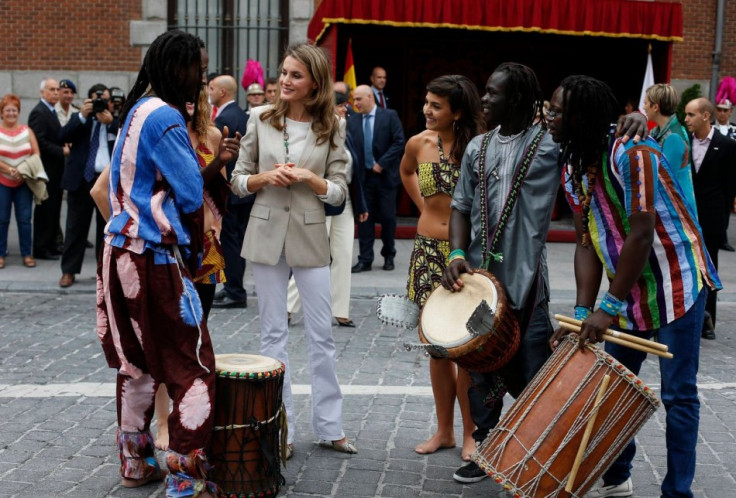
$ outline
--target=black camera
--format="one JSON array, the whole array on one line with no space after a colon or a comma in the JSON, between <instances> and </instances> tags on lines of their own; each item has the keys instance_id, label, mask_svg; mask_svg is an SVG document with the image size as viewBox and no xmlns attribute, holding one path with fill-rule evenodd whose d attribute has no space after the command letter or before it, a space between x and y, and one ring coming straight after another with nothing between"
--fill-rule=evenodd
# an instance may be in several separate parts
<instances>
[{"instance_id":1,"label":"black camera","mask_svg":"<svg viewBox=\"0 0 736 498\"><path fill-rule=\"evenodd\" d=\"M100 90L96 90L96 98L92 102L93 108L92 112L95 114L103 112L108 109L108 100L101 98L104 92Z\"/></svg>"},{"instance_id":2,"label":"black camera","mask_svg":"<svg viewBox=\"0 0 736 498\"><path fill-rule=\"evenodd\" d=\"M125 94L122 89L115 87L111 87L110 92L111 96L110 101L113 105L113 116L117 118L119 115L125 102Z\"/></svg>"}]
</instances>

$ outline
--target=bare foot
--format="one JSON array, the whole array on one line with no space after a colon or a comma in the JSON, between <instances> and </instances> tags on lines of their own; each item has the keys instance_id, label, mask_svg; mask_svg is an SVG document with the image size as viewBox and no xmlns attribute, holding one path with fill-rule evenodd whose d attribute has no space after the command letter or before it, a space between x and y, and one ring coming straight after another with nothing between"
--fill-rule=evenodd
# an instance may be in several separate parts
<instances>
[{"instance_id":1,"label":"bare foot","mask_svg":"<svg viewBox=\"0 0 736 498\"><path fill-rule=\"evenodd\" d=\"M150 482L163 480L166 477L167 473L164 469L158 469L158 471L149 476L145 478L137 479L133 479L122 477L121 482L122 486L128 488L136 488L144 485Z\"/></svg>"},{"instance_id":2,"label":"bare foot","mask_svg":"<svg viewBox=\"0 0 736 498\"><path fill-rule=\"evenodd\" d=\"M157 432L156 437L154 443L156 448L164 451L168 450L169 442L169 437L168 428L167 424L157 426Z\"/></svg>"},{"instance_id":3,"label":"bare foot","mask_svg":"<svg viewBox=\"0 0 736 498\"><path fill-rule=\"evenodd\" d=\"M444 438L437 433L435 433L430 439L416 446L415 452L419 454L430 454L435 452L440 449L450 448L454 448L456 445L454 437L452 435L448 438Z\"/></svg>"},{"instance_id":4,"label":"bare foot","mask_svg":"<svg viewBox=\"0 0 736 498\"><path fill-rule=\"evenodd\" d=\"M477 446L475 441L472 436L468 436L463 438L463 442L462 459L465 461L471 461L471 456L475 451Z\"/></svg>"}]
</instances>

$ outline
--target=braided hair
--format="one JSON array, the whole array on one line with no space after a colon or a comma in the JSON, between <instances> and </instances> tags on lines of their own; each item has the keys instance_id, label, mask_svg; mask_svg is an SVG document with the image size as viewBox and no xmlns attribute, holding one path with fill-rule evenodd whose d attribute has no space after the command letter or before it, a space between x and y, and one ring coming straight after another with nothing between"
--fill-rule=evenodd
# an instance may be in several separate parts
<instances>
[{"instance_id":1,"label":"braided hair","mask_svg":"<svg viewBox=\"0 0 736 498\"><path fill-rule=\"evenodd\" d=\"M204 46L204 42L197 37L179 30L171 30L160 35L153 41L146 54L137 78L121 111L121 122L125 120L129 112L136 103L149 89L164 101L178 109L186 121L197 119L196 104L194 117L190 118L186 111L186 102L192 98L184 94L182 86L186 79L186 73L194 63L201 68L201 50Z\"/></svg>"},{"instance_id":2,"label":"braided hair","mask_svg":"<svg viewBox=\"0 0 736 498\"><path fill-rule=\"evenodd\" d=\"M519 94L519 99L512 104L511 116L522 116L523 129L528 129L534 122L538 115L541 120L542 126L546 126L543 109L543 104L544 100L540 84L533 70L527 66L518 63L508 62L500 65L495 69L494 73L499 72L505 73L508 79L507 82L509 95Z\"/></svg>"},{"instance_id":3,"label":"braided hair","mask_svg":"<svg viewBox=\"0 0 736 498\"><path fill-rule=\"evenodd\" d=\"M480 97L476 87L467 77L460 75L444 75L430 81L426 88L428 92L446 98L453 113L459 111L461 112L460 118L454 122L453 127L455 138L450 154L454 161L460 163L468 143L475 136L483 132L485 128L481 107Z\"/></svg>"},{"instance_id":4,"label":"braided hair","mask_svg":"<svg viewBox=\"0 0 736 498\"><path fill-rule=\"evenodd\" d=\"M560 158L563 162L573 166L573 176L579 179L589 166L597 163L608 146L608 136L611 124L616 121L618 102L611 89L606 83L588 76L574 75L564 79L561 83L563 103L562 126L567 134L567 141L562 144L563 152Z\"/></svg>"},{"instance_id":5,"label":"braided hair","mask_svg":"<svg viewBox=\"0 0 736 498\"><path fill-rule=\"evenodd\" d=\"M608 84L588 76L575 75L565 78L561 83L563 104L562 105L562 126L567 135L566 141L562 145L561 162L572 166L572 176L573 190L581 201L583 230L582 245L586 248L590 243L590 236L588 228L590 205L592 201L594 187L603 152L608 148L608 139L611 123L616 120L618 102ZM583 193L583 175L587 175L588 179L587 195Z\"/></svg>"}]
</instances>

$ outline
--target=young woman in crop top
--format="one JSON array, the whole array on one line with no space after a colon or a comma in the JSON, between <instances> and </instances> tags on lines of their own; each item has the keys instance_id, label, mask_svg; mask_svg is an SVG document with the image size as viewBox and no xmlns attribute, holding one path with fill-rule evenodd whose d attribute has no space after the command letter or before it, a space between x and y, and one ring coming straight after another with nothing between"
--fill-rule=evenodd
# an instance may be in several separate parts
<instances>
[{"instance_id":1,"label":"young woman in crop top","mask_svg":"<svg viewBox=\"0 0 736 498\"><path fill-rule=\"evenodd\" d=\"M407 287L407 296L421 308L432 290L438 285L450 251L448 238L452 195L459 176L461 159L469 141L484 130L480 98L475 86L468 78L458 75L446 75L432 80L428 85L423 111L426 119L426 130L412 137L407 143L400 170L403 185L420 212L414 246L411 257ZM455 397L459 402L463 419L463 459L468 461L476 446L472 436L474 428L469 412L468 389L471 381L467 371L456 367L450 360L430 358L430 375L435 400L438 429L432 437L415 448L416 452L422 454L433 453L439 449L455 447L453 416Z\"/></svg>"}]
</instances>

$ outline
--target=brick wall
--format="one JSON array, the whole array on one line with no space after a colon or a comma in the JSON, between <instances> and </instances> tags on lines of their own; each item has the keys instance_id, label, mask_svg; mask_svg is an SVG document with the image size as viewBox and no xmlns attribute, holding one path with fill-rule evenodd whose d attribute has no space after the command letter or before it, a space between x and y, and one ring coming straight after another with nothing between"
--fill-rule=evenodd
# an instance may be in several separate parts
<instances>
[{"instance_id":1,"label":"brick wall","mask_svg":"<svg viewBox=\"0 0 736 498\"><path fill-rule=\"evenodd\" d=\"M87 70L102 71L137 71L141 61L141 48L130 46L130 21L141 19L142 13L141 0L125 0L116 2L61 0L56 1L4 0L0 20L0 33L7 33L0 44L0 67L4 71L60 70L73 71Z\"/></svg>"},{"instance_id":2,"label":"brick wall","mask_svg":"<svg viewBox=\"0 0 736 498\"><path fill-rule=\"evenodd\" d=\"M710 80L712 71L712 54L715 44L717 0L682 0L683 16L683 32L684 42L674 43L672 63L672 78L687 80ZM720 77L727 76L736 76L736 0L725 0L725 9L723 39Z\"/></svg>"}]
</instances>

